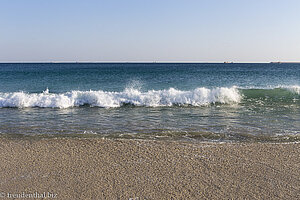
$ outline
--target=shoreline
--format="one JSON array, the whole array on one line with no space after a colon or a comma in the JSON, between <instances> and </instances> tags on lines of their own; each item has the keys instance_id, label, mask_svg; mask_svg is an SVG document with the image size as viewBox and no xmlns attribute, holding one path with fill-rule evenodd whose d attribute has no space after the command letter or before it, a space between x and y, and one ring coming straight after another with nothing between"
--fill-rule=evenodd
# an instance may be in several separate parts
<instances>
[{"instance_id":1,"label":"shoreline","mask_svg":"<svg viewBox=\"0 0 300 200\"><path fill-rule=\"evenodd\" d=\"M204 143L219 144L225 143L232 144L249 144L253 143L270 144L296 144L300 143L300 134L290 135L283 135L267 136L263 135L259 136L242 134L243 137L237 139L227 138L223 135L216 134L212 133L205 133L201 135L192 134L187 136L179 133L171 135L164 135L138 134L134 135L130 134L91 134L87 133L81 134L24 134L18 134L0 133L0 139L17 140L32 140L55 139L91 139L114 140L126 140L141 141L148 142L146 141L155 142L176 142L185 143L200 144Z\"/></svg>"},{"instance_id":2,"label":"shoreline","mask_svg":"<svg viewBox=\"0 0 300 200\"><path fill-rule=\"evenodd\" d=\"M48 192L57 194L57 199L172 199L194 199L207 198L211 199L230 198L257 198L261 199L280 198L296 199L300 197L300 171L299 167L300 161L300 143L260 143L256 142L238 143L191 142L179 141L163 141L132 139L71 138L41 138L37 139L19 138L0 138L0 192L5 194L38 193Z\"/></svg>"}]
</instances>

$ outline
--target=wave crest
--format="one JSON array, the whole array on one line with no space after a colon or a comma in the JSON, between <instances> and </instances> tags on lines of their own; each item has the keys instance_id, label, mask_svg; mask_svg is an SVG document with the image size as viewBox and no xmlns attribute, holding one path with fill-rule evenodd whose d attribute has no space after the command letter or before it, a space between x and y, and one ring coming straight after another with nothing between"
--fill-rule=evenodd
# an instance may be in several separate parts
<instances>
[{"instance_id":1,"label":"wave crest","mask_svg":"<svg viewBox=\"0 0 300 200\"><path fill-rule=\"evenodd\" d=\"M272 88L248 88L240 89L241 92L244 98L249 99L256 99L258 98L263 99L280 100L292 100L299 99L300 91L300 86L294 85L296 86L280 86Z\"/></svg>"},{"instance_id":2,"label":"wave crest","mask_svg":"<svg viewBox=\"0 0 300 200\"><path fill-rule=\"evenodd\" d=\"M183 91L172 88L165 90L150 90L146 92L142 92L139 90L131 88L127 88L122 92L91 91L73 91L59 94L49 93L48 89L41 93L26 93L22 92L6 93L0 93L0 107L15 107L19 108L34 107L66 108L86 105L108 108L119 107L125 104L131 104L137 106L147 106L152 107L177 105L181 106L186 105L199 106L203 106L216 103L226 104L237 103L241 101L241 95L236 87L227 88L225 87L210 89L202 87L189 91Z\"/></svg>"},{"instance_id":3,"label":"wave crest","mask_svg":"<svg viewBox=\"0 0 300 200\"><path fill-rule=\"evenodd\" d=\"M285 88L293 93L300 95L300 86L299 86L296 85L287 87Z\"/></svg>"}]
</instances>

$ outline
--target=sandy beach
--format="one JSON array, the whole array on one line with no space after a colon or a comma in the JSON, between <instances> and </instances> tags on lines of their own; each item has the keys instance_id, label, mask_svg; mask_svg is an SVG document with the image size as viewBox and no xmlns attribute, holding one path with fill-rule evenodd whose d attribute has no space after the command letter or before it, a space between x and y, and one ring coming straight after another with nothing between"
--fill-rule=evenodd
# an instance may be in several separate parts
<instances>
[{"instance_id":1,"label":"sandy beach","mask_svg":"<svg viewBox=\"0 0 300 200\"><path fill-rule=\"evenodd\" d=\"M300 144L241 143L190 143L175 141L152 141L130 140L119 140L95 138L89 139L73 138L15 139L0 138L0 193L2 198L6 199L28 195L46 195L47 199L158 199L300 199Z\"/></svg>"}]
</instances>

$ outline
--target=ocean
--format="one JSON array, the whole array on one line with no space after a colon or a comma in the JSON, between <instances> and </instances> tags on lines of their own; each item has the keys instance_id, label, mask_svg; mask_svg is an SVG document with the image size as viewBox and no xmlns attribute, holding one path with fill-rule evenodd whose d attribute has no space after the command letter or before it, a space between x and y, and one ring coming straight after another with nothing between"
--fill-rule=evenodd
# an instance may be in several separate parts
<instances>
[{"instance_id":1,"label":"ocean","mask_svg":"<svg viewBox=\"0 0 300 200\"><path fill-rule=\"evenodd\" d=\"M170 140L205 141L259 141L263 142L286 141L298 141L300 137L300 64L284 63L280 64L276 63L239 64L235 63L213 64L193 63L26 63L1 63L0 68L0 134L7 136L21 136L55 137L59 136L82 137L95 137Z\"/></svg>"}]
</instances>

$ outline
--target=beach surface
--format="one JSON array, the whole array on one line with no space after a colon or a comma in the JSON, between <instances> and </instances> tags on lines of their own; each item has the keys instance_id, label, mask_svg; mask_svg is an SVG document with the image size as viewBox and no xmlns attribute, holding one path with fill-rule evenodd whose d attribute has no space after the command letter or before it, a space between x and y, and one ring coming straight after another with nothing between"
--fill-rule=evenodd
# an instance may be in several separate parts
<instances>
[{"instance_id":1,"label":"beach surface","mask_svg":"<svg viewBox=\"0 0 300 200\"><path fill-rule=\"evenodd\" d=\"M88 139L78 138L28 138L22 139L0 138L0 196L7 199L17 195L46 195L47 199L141 199L300 199L300 144L295 143L283 144L259 143L189 143L181 141L160 141L126 140L92 138Z\"/></svg>"}]
</instances>

